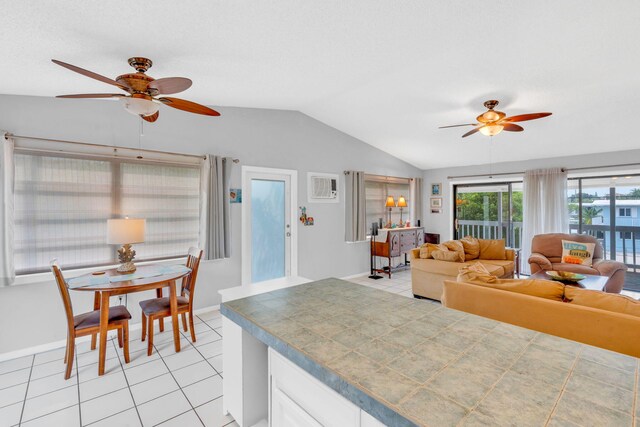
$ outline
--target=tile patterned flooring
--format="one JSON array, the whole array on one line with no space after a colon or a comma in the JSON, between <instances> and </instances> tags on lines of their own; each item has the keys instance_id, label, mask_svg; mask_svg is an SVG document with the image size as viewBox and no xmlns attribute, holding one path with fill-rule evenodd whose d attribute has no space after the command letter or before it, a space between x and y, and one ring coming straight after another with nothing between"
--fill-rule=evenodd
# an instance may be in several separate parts
<instances>
[{"instance_id":1,"label":"tile patterned flooring","mask_svg":"<svg viewBox=\"0 0 640 427\"><path fill-rule=\"evenodd\" d=\"M218 310L199 315L196 320L197 342L192 344L188 335L181 330L182 351L176 354L173 349L171 322L165 322L165 332L155 334L155 352L150 358L146 354L146 342L140 342L140 330L132 331L130 344L131 362L126 365L116 341L110 339L107 353L106 374L102 377L97 376L97 351L90 351L88 342L78 343L73 375L67 382L63 378L63 348L7 361L0 363L0 427L25 426L157 426L181 426L232 427L238 425L231 417L222 415L222 335L220 314ZM353 282L412 298L410 272L406 270L378 280L368 279L366 274L349 280ZM624 292L638 299L640 294Z\"/></svg>"}]
</instances>

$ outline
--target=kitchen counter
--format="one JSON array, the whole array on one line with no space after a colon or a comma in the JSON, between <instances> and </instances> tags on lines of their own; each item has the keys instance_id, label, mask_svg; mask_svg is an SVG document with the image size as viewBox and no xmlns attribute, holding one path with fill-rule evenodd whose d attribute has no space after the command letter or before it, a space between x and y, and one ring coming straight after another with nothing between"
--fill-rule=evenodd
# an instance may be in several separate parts
<instances>
[{"instance_id":1,"label":"kitchen counter","mask_svg":"<svg viewBox=\"0 0 640 427\"><path fill-rule=\"evenodd\" d=\"M635 358L450 309L430 301L412 299L337 279L327 279L223 303L220 310L224 316L327 386L388 426L503 425L602 425L633 426L640 414L640 402L637 402L639 361Z\"/></svg>"}]
</instances>

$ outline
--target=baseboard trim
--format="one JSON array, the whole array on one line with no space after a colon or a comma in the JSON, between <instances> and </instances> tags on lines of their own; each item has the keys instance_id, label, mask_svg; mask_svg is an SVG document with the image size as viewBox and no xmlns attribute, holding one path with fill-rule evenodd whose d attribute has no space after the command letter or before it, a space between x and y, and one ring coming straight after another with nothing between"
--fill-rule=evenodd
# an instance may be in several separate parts
<instances>
[{"instance_id":1,"label":"baseboard trim","mask_svg":"<svg viewBox=\"0 0 640 427\"><path fill-rule=\"evenodd\" d=\"M371 272L367 270L367 271L356 274L351 275L343 277L340 278L343 280L349 280L358 277L371 274L369 273Z\"/></svg>"},{"instance_id":2,"label":"baseboard trim","mask_svg":"<svg viewBox=\"0 0 640 427\"><path fill-rule=\"evenodd\" d=\"M30 347L0 354L0 362L49 351L64 347L66 344L66 339ZM220 304L194 310L195 315L201 314L206 312L220 309ZM130 324L129 329L130 331L141 330L141 323L136 323L134 324ZM82 343L90 340L91 336L84 336L76 339L76 343ZM108 337L116 337L117 331L113 330L108 332Z\"/></svg>"}]
</instances>

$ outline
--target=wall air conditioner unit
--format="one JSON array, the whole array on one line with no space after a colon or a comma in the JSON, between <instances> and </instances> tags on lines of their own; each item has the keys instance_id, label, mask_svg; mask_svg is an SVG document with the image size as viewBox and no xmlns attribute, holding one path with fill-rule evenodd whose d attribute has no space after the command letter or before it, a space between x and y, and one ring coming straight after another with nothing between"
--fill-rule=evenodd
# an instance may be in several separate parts
<instances>
[{"instance_id":1,"label":"wall air conditioner unit","mask_svg":"<svg viewBox=\"0 0 640 427\"><path fill-rule=\"evenodd\" d=\"M339 180L339 175L335 174L319 173L310 172L307 174L308 184L308 199L309 203L339 203Z\"/></svg>"}]
</instances>

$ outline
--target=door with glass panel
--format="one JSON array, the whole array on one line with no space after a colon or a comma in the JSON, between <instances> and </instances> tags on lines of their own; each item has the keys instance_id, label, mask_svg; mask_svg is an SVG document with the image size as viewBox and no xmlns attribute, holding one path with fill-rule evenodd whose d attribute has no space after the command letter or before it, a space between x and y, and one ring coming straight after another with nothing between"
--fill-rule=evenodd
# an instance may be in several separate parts
<instances>
[{"instance_id":1,"label":"door with glass panel","mask_svg":"<svg viewBox=\"0 0 640 427\"><path fill-rule=\"evenodd\" d=\"M250 274L250 278L245 282L253 283L291 276L291 199L290 176L266 173L249 173L246 177L249 181L245 187L249 193L244 195L244 201L248 206L248 217L243 224L249 228L247 237L243 243L249 245L250 259L250 269L245 270Z\"/></svg>"},{"instance_id":2,"label":"door with glass panel","mask_svg":"<svg viewBox=\"0 0 640 427\"><path fill-rule=\"evenodd\" d=\"M521 248L522 226L522 182L509 182L507 183L496 183L455 185L455 191L454 234L456 238L471 236L482 239L504 239L507 246Z\"/></svg>"}]
</instances>

